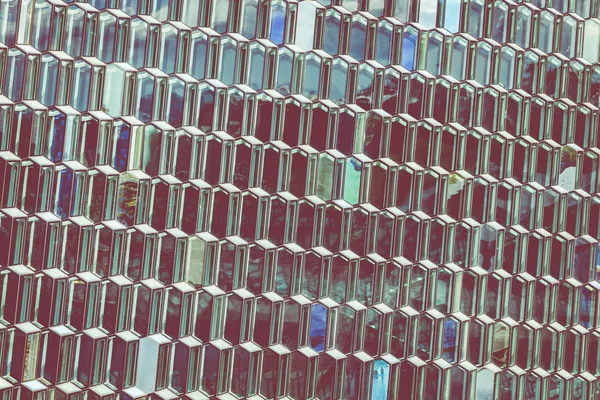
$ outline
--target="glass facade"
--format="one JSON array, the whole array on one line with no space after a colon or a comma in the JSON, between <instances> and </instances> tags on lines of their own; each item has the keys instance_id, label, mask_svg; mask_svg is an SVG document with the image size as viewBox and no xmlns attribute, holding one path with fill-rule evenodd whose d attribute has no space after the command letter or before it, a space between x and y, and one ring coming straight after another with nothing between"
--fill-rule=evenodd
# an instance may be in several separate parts
<instances>
[{"instance_id":1,"label":"glass facade","mask_svg":"<svg viewBox=\"0 0 600 400\"><path fill-rule=\"evenodd\" d=\"M600 400L600 2L591 0L0 0L0 400L310 399L329 400L476 399L513 400Z\"/></svg>"}]
</instances>

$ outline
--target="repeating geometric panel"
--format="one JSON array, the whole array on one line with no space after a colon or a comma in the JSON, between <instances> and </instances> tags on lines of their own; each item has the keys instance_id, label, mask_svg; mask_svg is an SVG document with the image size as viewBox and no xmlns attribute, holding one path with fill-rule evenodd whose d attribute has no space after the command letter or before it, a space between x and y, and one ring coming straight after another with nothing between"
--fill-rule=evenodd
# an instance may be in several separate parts
<instances>
[{"instance_id":1,"label":"repeating geometric panel","mask_svg":"<svg viewBox=\"0 0 600 400\"><path fill-rule=\"evenodd\" d=\"M596 0L440 0L143 0L0 0L0 399L142 400L149 399L594 399L600 396L600 80L600 3Z\"/></svg>"}]
</instances>

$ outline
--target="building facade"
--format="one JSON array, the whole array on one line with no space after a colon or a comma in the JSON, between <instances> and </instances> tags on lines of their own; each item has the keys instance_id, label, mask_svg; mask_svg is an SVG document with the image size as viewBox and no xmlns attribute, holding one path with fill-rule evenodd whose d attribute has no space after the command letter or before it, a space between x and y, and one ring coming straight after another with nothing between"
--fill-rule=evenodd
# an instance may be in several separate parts
<instances>
[{"instance_id":1,"label":"building facade","mask_svg":"<svg viewBox=\"0 0 600 400\"><path fill-rule=\"evenodd\" d=\"M454 399L600 399L600 109L600 0L85 0L0 0L0 400L309 399L331 400Z\"/></svg>"}]
</instances>

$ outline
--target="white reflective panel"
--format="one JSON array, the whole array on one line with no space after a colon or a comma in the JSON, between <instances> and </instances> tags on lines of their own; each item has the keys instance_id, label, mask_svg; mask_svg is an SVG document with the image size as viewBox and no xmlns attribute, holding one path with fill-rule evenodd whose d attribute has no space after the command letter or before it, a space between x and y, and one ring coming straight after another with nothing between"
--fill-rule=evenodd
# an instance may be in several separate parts
<instances>
[{"instance_id":1,"label":"white reflective panel","mask_svg":"<svg viewBox=\"0 0 600 400\"><path fill-rule=\"evenodd\" d=\"M159 368L159 361L162 361L165 352L161 350L161 345L164 350L164 345L169 343L168 338L160 334L154 335L140 339L139 351L138 356L137 365L145 367L141 368L138 368L136 379L136 388L145 393L150 393L156 390L157 373Z\"/></svg>"},{"instance_id":2,"label":"white reflective panel","mask_svg":"<svg viewBox=\"0 0 600 400\"><path fill-rule=\"evenodd\" d=\"M305 51L311 51L314 47L315 26L315 21L317 9L316 3L312 2L301 2L298 6L298 25L299 29L296 38L295 44L301 49ZM273 20L273 24L275 24L275 20ZM278 44L275 40L274 43Z\"/></svg>"},{"instance_id":3,"label":"white reflective panel","mask_svg":"<svg viewBox=\"0 0 600 400\"><path fill-rule=\"evenodd\" d=\"M590 19L585 22L583 42L583 58L587 61L591 63L597 63L600 59L600 20Z\"/></svg>"},{"instance_id":4,"label":"white reflective panel","mask_svg":"<svg viewBox=\"0 0 600 400\"><path fill-rule=\"evenodd\" d=\"M438 8L438 4L436 0L423 0L419 2L419 10L420 12L418 22L426 29L432 29L436 27L437 12Z\"/></svg>"}]
</instances>

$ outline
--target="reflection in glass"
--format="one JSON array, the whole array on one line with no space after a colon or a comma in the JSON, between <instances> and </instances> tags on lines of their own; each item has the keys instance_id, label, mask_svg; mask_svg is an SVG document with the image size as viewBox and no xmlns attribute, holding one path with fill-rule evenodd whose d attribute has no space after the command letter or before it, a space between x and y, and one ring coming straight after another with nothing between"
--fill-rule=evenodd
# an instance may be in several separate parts
<instances>
[{"instance_id":1,"label":"reflection in glass","mask_svg":"<svg viewBox=\"0 0 600 400\"><path fill-rule=\"evenodd\" d=\"M326 307L319 303L317 303L312 306L311 314L310 331L310 345L315 351L319 352L325 350L325 341L328 311Z\"/></svg>"}]
</instances>

